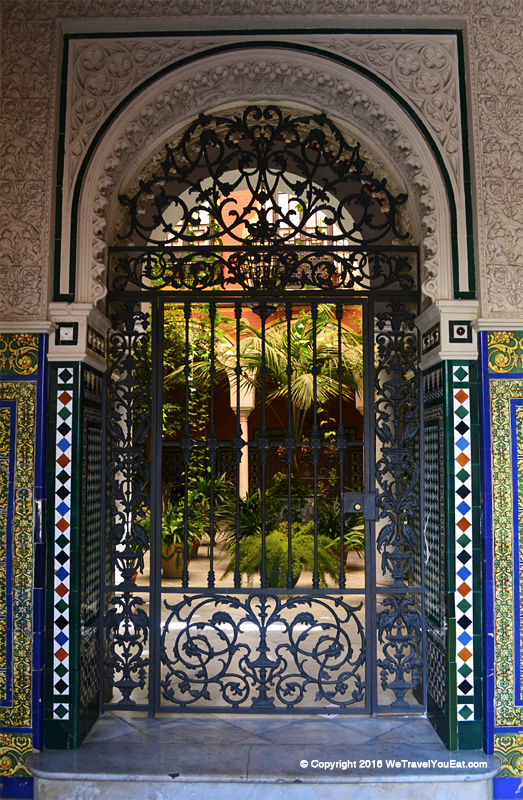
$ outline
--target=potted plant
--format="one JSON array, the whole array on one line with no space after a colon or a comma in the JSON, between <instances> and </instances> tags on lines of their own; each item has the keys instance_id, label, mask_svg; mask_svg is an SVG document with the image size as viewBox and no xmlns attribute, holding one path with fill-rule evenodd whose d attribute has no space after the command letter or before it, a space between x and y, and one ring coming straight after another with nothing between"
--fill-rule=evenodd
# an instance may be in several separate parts
<instances>
[{"instance_id":1,"label":"potted plant","mask_svg":"<svg viewBox=\"0 0 523 800\"><path fill-rule=\"evenodd\" d=\"M288 523L281 523L278 527L266 534L265 540L266 568L267 585L271 588L286 588L288 567ZM315 559L314 544L314 523L310 521L306 523L294 523L292 527L291 550L293 587L296 583L303 568L313 569ZM255 534L239 540L239 570L246 575L250 584L255 573L260 572L262 564L262 534ZM327 573L335 580L339 572L339 566L332 550L332 541L320 534L317 538L318 569L321 586L326 587L325 573ZM228 549L229 562L222 579L235 571L236 567L235 542Z\"/></svg>"},{"instance_id":2,"label":"potted plant","mask_svg":"<svg viewBox=\"0 0 523 800\"><path fill-rule=\"evenodd\" d=\"M164 503L161 522L162 550L162 568L163 576L169 578L178 578L182 575L184 563L183 557L184 535L184 504L183 499L175 502L168 502ZM194 538L203 535L205 520L203 514L189 511L188 543L189 559L190 561L192 548ZM150 516L147 516L140 524L150 540Z\"/></svg>"}]
</instances>

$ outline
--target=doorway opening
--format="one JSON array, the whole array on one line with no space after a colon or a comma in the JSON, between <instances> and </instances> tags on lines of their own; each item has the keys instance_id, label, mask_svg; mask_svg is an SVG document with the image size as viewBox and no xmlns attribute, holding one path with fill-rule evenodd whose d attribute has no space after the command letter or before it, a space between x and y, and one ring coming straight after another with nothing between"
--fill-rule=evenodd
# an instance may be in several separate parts
<instances>
[{"instance_id":1,"label":"doorway opening","mask_svg":"<svg viewBox=\"0 0 523 800\"><path fill-rule=\"evenodd\" d=\"M107 473L107 536L101 564L104 588L101 672L106 685L105 707L140 708L156 711L379 713L425 711L423 565L421 554L419 358L415 317L418 310L419 256L401 221L406 195L395 195L368 169L358 144L351 145L326 115L301 115L272 106L218 116L201 115L164 154L156 172L121 200L127 224L119 246L111 248L111 304L110 361L106 387Z\"/></svg>"}]
</instances>

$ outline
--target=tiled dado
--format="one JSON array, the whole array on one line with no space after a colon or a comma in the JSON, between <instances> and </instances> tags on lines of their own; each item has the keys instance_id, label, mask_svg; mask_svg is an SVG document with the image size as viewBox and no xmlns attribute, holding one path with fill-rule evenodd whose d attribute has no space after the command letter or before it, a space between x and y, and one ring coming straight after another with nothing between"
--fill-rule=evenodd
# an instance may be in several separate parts
<instances>
[{"instance_id":1,"label":"tiled dado","mask_svg":"<svg viewBox=\"0 0 523 800\"><path fill-rule=\"evenodd\" d=\"M473 503L472 466L472 436L470 382L470 367L466 365L452 365L452 423L454 476L453 497L455 554L454 568L455 580L455 595L456 631L455 636L457 680L457 715L459 721L473 721L475 717L474 692L474 647L473 560L473 522L472 507Z\"/></svg>"},{"instance_id":2,"label":"tiled dado","mask_svg":"<svg viewBox=\"0 0 523 800\"><path fill-rule=\"evenodd\" d=\"M39 646L42 634L40 626L41 590L35 583L35 574L40 566L41 548L39 544L40 521L36 510L41 497L42 482L38 464L42 455L41 426L38 422L43 394L42 371L45 337L31 334L0 334L0 785L3 796L16 796L21 784L26 785L29 773L25 763L34 745L39 746L40 703L34 696L38 689L42 659Z\"/></svg>"},{"instance_id":3,"label":"tiled dado","mask_svg":"<svg viewBox=\"0 0 523 800\"><path fill-rule=\"evenodd\" d=\"M73 447L75 374L72 367L59 367L57 371L56 404L56 430L54 494L53 613L53 719L69 720L70 708L70 637L71 547L72 478L73 458Z\"/></svg>"},{"instance_id":4,"label":"tiled dado","mask_svg":"<svg viewBox=\"0 0 523 800\"><path fill-rule=\"evenodd\" d=\"M487 686L486 691L488 716L486 722L487 743L501 759L501 770L494 786L495 797L512 798L520 797L523 774L523 668L521 627L522 623L523 563L523 331L493 331L479 334L483 385L482 391L484 458L484 494L485 498L484 531L486 569L485 628Z\"/></svg>"}]
</instances>

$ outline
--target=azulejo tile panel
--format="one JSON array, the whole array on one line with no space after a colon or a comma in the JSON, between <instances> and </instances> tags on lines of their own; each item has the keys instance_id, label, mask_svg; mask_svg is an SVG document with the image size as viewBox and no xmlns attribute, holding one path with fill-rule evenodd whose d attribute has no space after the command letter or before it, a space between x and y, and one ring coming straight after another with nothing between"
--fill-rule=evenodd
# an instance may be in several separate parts
<instances>
[{"instance_id":1,"label":"azulejo tile panel","mask_svg":"<svg viewBox=\"0 0 523 800\"><path fill-rule=\"evenodd\" d=\"M68 720L70 712L70 650L71 534L73 443L74 407L74 373L72 368L62 367L57 372L56 407L55 482L54 532L53 641L53 719Z\"/></svg>"},{"instance_id":2,"label":"azulejo tile panel","mask_svg":"<svg viewBox=\"0 0 523 800\"><path fill-rule=\"evenodd\" d=\"M496 331L488 334L488 370L497 374L519 373L523 373L523 332L514 332Z\"/></svg>"},{"instance_id":3,"label":"azulejo tile panel","mask_svg":"<svg viewBox=\"0 0 523 800\"><path fill-rule=\"evenodd\" d=\"M494 741L494 753L501 759L501 770L497 778L516 777L520 777L523 773L523 732L511 732L509 733L495 734Z\"/></svg>"},{"instance_id":4,"label":"azulejo tile panel","mask_svg":"<svg viewBox=\"0 0 523 800\"><path fill-rule=\"evenodd\" d=\"M473 543L472 528L473 524L472 477L472 432L470 390L470 367L466 365L452 365L452 390L453 401L452 415L453 437L454 487L453 503L454 507L455 565L456 655L457 683L457 709L458 721L475 721L474 691L474 608L472 600L474 587L473 578Z\"/></svg>"},{"instance_id":5,"label":"azulejo tile panel","mask_svg":"<svg viewBox=\"0 0 523 800\"><path fill-rule=\"evenodd\" d=\"M5 376L32 376L36 374L38 369L38 336L31 334L2 334L0 337L0 375Z\"/></svg>"},{"instance_id":6,"label":"azulejo tile panel","mask_svg":"<svg viewBox=\"0 0 523 800\"><path fill-rule=\"evenodd\" d=\"M12 688L12 540L14 509L14 495L16 452L16 401L0 400L0 706L9 706L11 702Z\"/></svg>"},{"instance_id":7,"label":"azulejo tile panel","mask_svg":"<svg viewBox=\"0 0 523 800\"><path fill-rule=\"evenodd\" d=\"M494 556L495 670L495 694L496 724L500 726L514 726L523 725L523 707L521 677L521 621L516 598L521 593L522 577L521 573L523 528L523 516L518 511L523 508L523 482L520 456L523 456L523 428L522 424L523 380L512 378L490 380L493 491L492 496L493 507L492 511Z\"/></svg>"},{"instance_id":8,"label":"azulejo tile panel","mask_svg":"<svg viewBox=\"0 0 523 800\"><path fill-rule=\"evenodd\" d=\"M24 762L32 749L31 678L32 674L33 580L33 551L36 408L37 389L35 380L7 380L0 381L0 472L0 614L0 663L2 678L0 713L0 774L7 777L29 775ZM32 344L37 337L26 337L29 341L23 346L31 349L24 353L17 348L23 344L18 336L16 348L11 347L15 337L0 336L0 347L3 360L3 371L11 371L24 378L32 375L34 371Z\"/></svg>"}]
</instances>

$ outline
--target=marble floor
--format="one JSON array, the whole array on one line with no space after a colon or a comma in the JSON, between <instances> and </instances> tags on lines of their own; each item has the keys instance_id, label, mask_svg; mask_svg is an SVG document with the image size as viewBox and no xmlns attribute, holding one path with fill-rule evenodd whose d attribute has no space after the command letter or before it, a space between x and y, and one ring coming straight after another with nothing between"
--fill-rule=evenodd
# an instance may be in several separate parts
<instances>
[{"instance_id":1,"label":"marble floor","mask_svg":"<svg viewBox=\"0 0 523 800\"><path fill-rule=\"evenodd\" d=\"M107 712L94 726L77 752L49 751L33 756L32 766L40 773L113 779L120 775L132 776L137 780L175 775L186 781L286 781L342 782L374 780L398 781L455 780L475 780L495 774L498 759L475 751L452 753L448 752L427 719L397 716L378 718L335 715L299 715L281 716L224 714L159 714L152 720L144 712L116 711Z\"/></svg>"}]
</instances>

